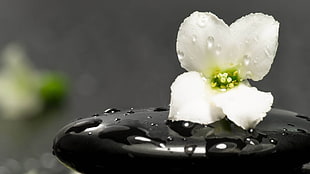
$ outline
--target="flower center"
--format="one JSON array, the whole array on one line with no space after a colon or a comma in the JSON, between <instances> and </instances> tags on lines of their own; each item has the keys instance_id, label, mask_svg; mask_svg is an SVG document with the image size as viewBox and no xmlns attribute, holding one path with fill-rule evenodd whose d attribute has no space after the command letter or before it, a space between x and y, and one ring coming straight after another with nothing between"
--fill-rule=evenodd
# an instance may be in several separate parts
<instances>
[{"instance_id":1,"label":"flower center","mask_svg":"<svg viewBox=\"0 0 310 174\"><path fill-rule=\"evenodd\" d=\"M236 70L227 70L225 71L215 71L215 73L213 73L211 80L211 87L215 89L218 89L222 91L226 91L226 90L234 88L234 87L239 85L239 84L242 80L239 76L239 72Z\"/></svg>"}]
</instances>

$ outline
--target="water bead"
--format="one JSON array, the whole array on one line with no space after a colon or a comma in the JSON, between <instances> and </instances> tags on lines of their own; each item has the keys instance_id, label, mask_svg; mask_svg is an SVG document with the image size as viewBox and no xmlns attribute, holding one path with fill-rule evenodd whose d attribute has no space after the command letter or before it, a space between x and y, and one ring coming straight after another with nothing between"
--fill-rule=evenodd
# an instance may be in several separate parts
<instances>
[{"instance_id":1,"label":"water bead","mask_svg":"<svg viewBox=\"0 0 310 174\"><path fill-rule=\"evenodd\" d=\"M216 55L219 55L220 54L222 49L221 45L217 44L215 50Z\"/></svg>"},{"instance_id":2,"label":"water bead","mask_svg":"<svg viewBox=\"0 0 310 174\"><path fill-rule=\"evenodd\" d=\"M178 58L181 60L185 57L184 53L182 51L178 50L177 53Z\"/></svg>"},{"instance_id":3,"label":"water bead","mask_svg":"<svg viewBox=\"0 0 310 174\"><path fill-rule=\"evenodd\" d=\"M246 65L247 67L250 63L250 56L248 55L244 55L243 59L245 67Z\"/></svg>"},{"instance_id":4,"label":"water bead","mask_svg":"<svg viewBox=\"0 0 310 174\"><path fill-rule=\"evenodd\" d=\"M207 39L207 44L208 48L212 48L214 43L214 38L211 36L210 35Z\"/></svg>"},{"instance_id":5,"label":"water bead","mask_svg":"<svg viewBox=\"0 0 310 174\"><path fill-rule=\"evenodd\" d=\"M193 34L192 39L193 44L195 44L197 40L197 36L195 34L194 36Z\"/></svg>"},{"instance_id":6,"label":"water bead","mask_svg":"<svg viewBox=\"0 0 310 174\"><path fill-rule=\"evenodd\" d=\"M207 20L207 16L204 14L199 14L199 19L197 25L198 23L198 26L202 28L206 26Z\"/></svg>"},{"instance_id":7,"label":"water bead","mask_svg":"<svg viewBox=\"0 0 310 174\"><path fill-rule=\"evenodd\" d=\"M227 148L227 145L223 143L219 143L221 144L217 144L216 147L217 149L221 149L222 150Z\"/></svg>"}]
</instances>

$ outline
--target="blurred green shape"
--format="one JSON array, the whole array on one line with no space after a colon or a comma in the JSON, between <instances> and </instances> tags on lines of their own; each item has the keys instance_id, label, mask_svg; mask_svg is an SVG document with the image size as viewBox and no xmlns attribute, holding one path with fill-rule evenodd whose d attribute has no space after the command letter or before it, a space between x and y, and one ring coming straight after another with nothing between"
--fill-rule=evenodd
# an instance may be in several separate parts
<instances>
[{"instance_id":1,"label":"blurred green shape","mask_svg":"<svg viewBox=\"0 0 310 174\"><path fill-rule=\"evenodd\" d=\"M64 100L67 96L69 89L67 76L66 78L63 74L55 72L49 72L42 75L41 80L40 94L43 101L46 107L49 107L58 106L63 103Z\"/></svg>"}]
</instances>

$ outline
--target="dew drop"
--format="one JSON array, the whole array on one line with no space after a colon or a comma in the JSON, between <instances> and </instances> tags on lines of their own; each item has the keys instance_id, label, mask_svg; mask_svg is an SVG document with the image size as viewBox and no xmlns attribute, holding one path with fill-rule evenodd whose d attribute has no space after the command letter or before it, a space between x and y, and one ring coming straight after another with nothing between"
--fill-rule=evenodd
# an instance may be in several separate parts
<instances>
[{"instance_id":1,"label":"dew drop","mask_svg":"<svg viewBox=\"0 0 310 174\"><path fill-rule=\"evenodd\" d=\"M159 107L154 109L155 112L159 112L168 111L170 109L162 107Z\"/></svg>"},{"instance_id":2,"label":"dew drop","mask_svg":"<svg viewBox=\"0 0 310 174\"><path fill-rule=\"evenodd\" d=\"M173 137L172 136L168 136L167 139L167 141L173 141Z\"/></svg>"},{"instance_id":3,"label":"dew drop","mask_svg":"<svg viewBox=\"0 0 310 174\"><path fill-rule=\"evenodd\" d=\"M273 138L272 137L269 141L271 142L269 143L276 144L277 144L277 140Z\"/></svg>"},{"instance_id":4,"label":"dew drop","mask_svg":"<svg viewBox=\"0 0 310 174\"><path fill-rule=\"evenodd\" d=\"M194 152L197 146L195 145L187 145L184 147L184 151L187 155L191 156Z\"/></svg>"},{"instance_id":5,"label":"dew drop","mask_svg":"<svg viewBox=\"0 0 310 174\"><path fill-rule=\"evenodd\" d=\"M88 132L88 135L92 135L92 132Z\"/></svg>"},{"instance_id":6,"label":"dew drop","mask_svg":"<svg viewBox=\"0 0 310 174\"><path fill-rule=\"evenodd\" d=\"M247 66L250 64L250 56L248 55L244 55L243 57L244 61L243 59L244 63L244 65Z\"/></svg>"},{"instance_id":7,"label":"dew drop","mask_svg":"<svg viewBox=\"0 0 310 174\"><path fill-rule=\"evenodd\" d=\"M189 122L185 122L181 125L184 125L182 126L186 128L190 127L190 123Z\"/></svg>"},{"instance_id":8,"label":"dew drop","mask_svg":"<svg viewBox=\"0 0 310 174\"><path fill-rule=\"evenodd\" d=\"M280 134L284 136L288 134L287 130L288 131L286 128L283 128L283 132Z\"/></svg>"},{"instance_id":9,"label":"dew drop","mask_svg":"<svg viewBox=\"0 0 310 174\"><path fill-rule=\"evenodd\" d=\"M250 134L254 133L255 130L252 128L251 127L248 131L250 132L248 133L252 133Z\"/></svg>"},{"instance_id":10,"label":"dew drop","mask_svg":"<svg viewBox=\"0 0 310 174\"><path fill-rule=\"evenodd\" d=\"M108 113L111 114L117 112L121 111L120 110L115 108L108 108L110 109L106 109L104 112L104 113Z\"/></svg>"},{"instance_id":11,"label":"dew drop","mask_svg":"<svg viewBox=\"0 0 310 174\"><path fill-rule=\"evenodd\" d=\"M260 144L259 143L256 139L250 138L249 137L245 139L245 143L247 144L254 145Z\"/></svg>"},{"instance_id":12,"label":"dew drop","mask_svg":"<svg viewBox=\"0 0 310 174\"><path fill-rule=\"evenodd\" d=\"M214 38L211 36L210 35L207 39L207 44L208 48L212 48L214 43Z\"/></svg>"},{"instance_id":13,"label":"dew drop","mask_svg":"<svg viewBox=\"0 0 310 174\"><path fill-rule=\"evenodd\" d=\"M204 14L199 14L199 18L200 17L198 21L198 26L203 28L204 27L205 27L207 20L207 16Z\"/></svg>"},{"instance_id":14,"label":"dew drop","mask_svg":"<svg viewBox=\"0 0 310 174\"><path fill-rule=\"evenodd\" d=\"M221 144L217 144L216 147L218 149L223 150L227 148L227 145L223 143L219 143Z\"/></svg>"},{"instance_id":15,"label":"dew drop","mask_svg":"<svg viewBox=\"0 0 310 174\"><path fill-rule=\"evenodd\" d=\"M289 123L287 125L292 127L296 127L294 126L296 125Z\"/></svg>"},{"instance_id":16,"label":"dew drop","mask_svg":"<svg viewBox=\"0 0 310 174\"><path fill-rule=\"evenodd\" d=\"M303 129L298 128L297 131L303 133L307 133L307 131Z\"/></svg>"},{"instance_id":17,"label":"dew drop","mask_svg":"<svg viewBox=\"0 0 310 174\"><path fill-rule=\"evenodd\" d=\"M248 78L252 78L252 72L251 71L247 71L245 75L247 79Z\"/></svg>"},{"instance_id":18,"label":"dew drop","mask_svg":"<svg viewBox=\"0 0 310 174\"><path fill-rule=\"evenodd\" d=\"M180 60L184 59L185 56L183 52L179 50L177 51L177 55L179 59Z\"/></svg>"},{"instance_id":19,"label":"dew drop","mask_svg":"<svg viewBox=\"0 0 310 174\"><path fill-rule=\"evenodd\" d=\"M152 123L149 125L157 127L159 125L156 123Z\"/></svg>"},{"instance_id":20,"label":"dew drop","mask_svg":"<svg viewBox=\"0 0 310 174\"><path fill-rule=\"evenodd\" d=\"M195 44L197 40L197 36L195 35L193 35L192 38L192 43L194 43Z\"/></svg>"},{"instance_id":21,"label":"dew drop","mask_svg":"<svg viewBox=\"0 0 310 174\"><path fill-rule=\"evenodd\" d=\"M91 116L96 117L100 115L101 114L95 113Z\"/></svg>"},{"instance_id":22,"label":"dew drop","mask_svg":"<svg viewBox=\"0 0 310 174\"><path fill-rule=\"evenodd\" d=\"M102 120L98 119L86 119L88 120L84 120L78 121L71 127L67 130L66 131L65 133L76 132L74 133L79 133L89 128L91 128L99 126L100 123L101 125Z\"/></svg>"},{"instance_id":23,"label":"dew drop","mask_svg":"<svg viewBox=\"0 0 310 174\"><path fill-rule=\"evenodd\" d=\"M131 114L135 113L132 109L126 112L129 114Z\"/></svg>"},{"instance_id":24,"label":"dew drop","mask_svg":"<svg viewBox=\"0 0 310 174\"><path fill-rule=\"evenodd\" d=\"M217 55L219 55L221 53L222 47L218 44L215 49L216 56Z\"/></svg>"}]
</instances>

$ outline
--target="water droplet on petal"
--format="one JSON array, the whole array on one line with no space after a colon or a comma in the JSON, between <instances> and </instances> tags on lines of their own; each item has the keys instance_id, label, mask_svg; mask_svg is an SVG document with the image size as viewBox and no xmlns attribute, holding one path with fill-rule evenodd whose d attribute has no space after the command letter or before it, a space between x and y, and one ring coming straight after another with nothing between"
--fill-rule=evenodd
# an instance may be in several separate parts
<instances>
[{"instance_id":1,"label":"water droplet on petal","mask_svg":"<svg viewBox=\"0 0 310 174\"><path fill-rule=\"evenodd\" d=\"M198 23L198 26L202 28L205 27L207 20L207 16L204 14L199 14L199 19L197 25Z\"/></svg>"},{"instance_id":2,"label":"water droplet on petal","mask_svg":"<svg viewBox=\"0 0 310 174\"><path fill-rule=\"evenodd\" d=\"M222 49L221 45L218 44L215 49L216 56L217 55L219 55L220 54Z\"/></svg>"},{"instance_id":3,"label":"water droplet on petal","mask_svg":"<svg viewBox=\"0 0 310 174\"><path fill-rule=\"evenodd\" d=\"M248 77L248 79L252 78L252 72L251 71L247 71L245 75L247 79Z\"/></svg>"},{"instance_id":4,"label":"water droplet on petal","mask_svg":"<svg viewBox=\"0 0 310 174\"><path fill-rule=\"evenodd\" d=\"M267 47L267 50L266 48L264 52L267 57L271 57L272 55L269 49Z\"/></svg>"},{"instance_id":5,"label":"water droplet on petal","mask_svg":"<svg viewBox=\"0 0 310 174\"><path fill-rule=\"evenodd\" d=\"M207 44L208 48L212 48L214 43L214 38L211 36L210 35L207 39Z\"/></svg>"},{"instance_id":6,"label":"water droplet on petal","mask_svg":"<svg viewBox=\"0 0 310 174\"><path fill-rule=\"evenodd\" d=\"M193 35L192 38L192 42L195 44L197 40L197 36L195 35Z\"/></svg>"},{"instance_id":7,"label":"water droplet on petal","mask_svg":"<svg viewBox=\"0 0 310 174\"><path fill-rule=\"evenodd\" d=\"M244 55L243 57L244 65L247 66L250 64L250 56L248 55Z\"/></svg>"},{"instance_id":8,"label":"water droplet on petal","mask_svg":"<svg viewBox=\"0 0 310 174\"><path fill-rule=\"evenodd\" d=\"M185 56L183 52L179 50L177 51L177 55L179 59L180 60L184 59Z\"/></svg>"}]
</instances>

